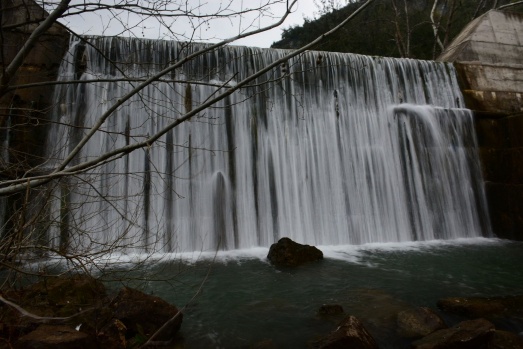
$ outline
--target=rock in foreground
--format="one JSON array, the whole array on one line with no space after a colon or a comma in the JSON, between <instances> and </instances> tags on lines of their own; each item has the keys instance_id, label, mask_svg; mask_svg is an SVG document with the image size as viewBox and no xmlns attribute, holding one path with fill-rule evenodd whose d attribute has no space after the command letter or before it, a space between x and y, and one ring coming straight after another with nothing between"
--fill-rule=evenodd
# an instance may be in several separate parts
<instances>
[{"instance_id":1,"label":"rock in foreground","mask_svg":"<svg viewBox=\"0 0 523 349\"><path fill-rule=\"evenodd\" d=\"M119 293L110 306L113 310L113 314L114 318L119 320L126 328L125 337L132 337L141 334L148 338L150 337L165 324L168 324L156 337L156 341L168 341L172 340L182 324L182 315L175 306L170 304L158 297L152 296L131 288L124 287Z\"/></svg>"},{"instance_id":2,"label":"rock in foreground","mask_svg":"<svg viewBox=\"0 0 523 349\"><path fill-rule=\"evenodd\" d=\"M271 246L267 257L271 263L276 266L293 267L306 263L323 259L323 254L320 250L313 246L298 244L287 237L282 238L276 243Z\"/></svg>"},{"instance_id":3,"label":"rock in foreground","mask_svg":"<svg viewBox=\"0 0 523 349\"><path fill-rule=\"evenodd\" d=\"M355 316L347 316L339 325L336 330L332 332L325 338L316 344L315 347L322 349L349 348L356 349L378 349L378 345L360 321Z\"/></svg>"},{"instance_id":4,"label":"rock in foreground","mask_svg":"<svg viewBox=\"0 0 523 349\"><path fill-rule=\"evenodd\" d=\"M46 349L57 348L92 349L90 348L121 349L141 345L162 327L162 331L152 340L157 344L173 342L182 323L182 315L176 307L157 297L149 295L134 289L124 287L112 301L108 296L104 285L99 281L87 276L75 275L70 277L49 278L17 292L9 291L8 298L30 315L26 316L6 304L0 302L0 348L4 347Z\"/></svg>"},{"instance_id":5,"label":"rock in foreground","mask_svg":"<svg viewBox=\"0 0 523 349\"><path fill-rule=\"evenodd\" d=\"M479 319L473 320L464 321L451 328L439 330L413 343L413 349L451 349L455 348L466 349L477 349L486 348L490 338L495 333L495 328L493 324L484 319Z\"/></svg>"},{"instance_id":6,"label":"rock in foreground","mask_svg":"<svg viewBox=\"0 0 523 349\"><path fill-rule=\"evenodd\" d=\"M402 337L409 338L418 338L426 336L438 330L447 328L447 327L441 317L429 308L421 307L412 309L399 312L397 318L398 332Z\"/></svg>"},{"instance_id":7,"label":"rock in foreground","mask_svg":"<svg viewBox=\"0 0 523 349\"><path fill-rule=\"evenodd\" d=\"M520 296L498 297L493 297L489 298L481 297L467 297L469 298L457 297L440 299L437 303L438 308L446 312L471 318L484 317L503 314L503 313L514 314L523 314L523 296L519 295Z\"/></svg>"},{"instance_id":8,"label":"rock in foreground","mask_svg":"<svg viewBox=\"0 0 523 349\"><path fill-rule=\"evenodd\" d=\"M495 331L490 339L488 349L523 349L523 338L514 333L505 331Z\"/></svg>"}]
</instances>

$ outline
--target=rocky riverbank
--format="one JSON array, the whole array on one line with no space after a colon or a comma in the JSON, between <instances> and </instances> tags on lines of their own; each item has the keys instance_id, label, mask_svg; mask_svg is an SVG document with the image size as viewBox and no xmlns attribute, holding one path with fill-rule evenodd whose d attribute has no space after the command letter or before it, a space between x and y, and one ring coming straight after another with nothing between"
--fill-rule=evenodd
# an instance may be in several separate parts
<instances>
[{"instance_id":1,"label":"rocky riverbank","mask_svg":"<svg viewBox=\"0 0 523 349\"><path fill-rule=\"evenodd\" d=\"M523 308L505 309L503 313L506 317L500 317L501 313L491 311L500 299L476 298L472 300L463 298L462 301L466 303L473 303L476 311L481 307L484 317L461 321L449 327L444 319L437 313L441 311L423 307L409 308L390 315L389 323L383 325L394 331L396 339L390 343L389 348L438 349L523 349L523 339L520 333L496 329L495 322L501 322L521 312ZM319 340L311 343L310 347L323 349L332 348L379 349L377 342L361 320L351 315L343 314L345 316L331 333ZM510 303L523 301L523 296L517 296L503 299ZM373 328L376 324L368 323L369 327ZM320 313L326 308L321 306ZM335 313L340 317L340 311Z\"/></svg>"},{"instance_id":2,"label":"rocky riverbank","mask_svg":"<svg viewBox=\"0 0 523 349\"><path fill-rule=\"evenodd\" d=\"M100 348L109 349L138 348L149 341L156 345L174 347L184 315L174 306L157 297L146 294L135 289L124 287L112 295L101 282L90 277L77 275L76 276L47 278L21 290L11 290L2 295L2 304L0 304L0 348L39 349L55 348L66 349L89 349Z\"/></svg>"}]
</instances>

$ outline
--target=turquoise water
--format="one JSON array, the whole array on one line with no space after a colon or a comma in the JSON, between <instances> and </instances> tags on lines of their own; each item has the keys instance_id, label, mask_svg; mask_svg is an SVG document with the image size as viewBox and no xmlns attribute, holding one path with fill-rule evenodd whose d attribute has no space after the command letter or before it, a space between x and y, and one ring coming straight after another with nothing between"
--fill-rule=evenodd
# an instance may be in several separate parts
<instances>
[{"instance_id":1,"label":"turquoise water","mask_svg":"<svg viewBox=\"0 0 523 349\"><path fill-rule=\"evenodd\" d=\"M268 339L275 347L290 348L304 348L313 341L335 329L337 322L344 316L327 318L318 315L317 311L322 304L341 304L345 312L359 317L383 348L399 348L408 347L409 342L398 338L395 333L395 314L412 306L426 306L436 309L436 302L439 298L454 296L497 296L523 294L523 243L489 239L465 239L463 240L389 244L370 244L359 246L319 246L326 256L323 261L292 269L278 269L270 265L265 258L268 249L231 251L218 254L202 253L197 256L173 255L171 262L165 259L149 264L148 277L165 280L145 283L147 290L181 307L188 302L182 327L186 348L245 348ZM523 319L515 317L508 319L494 319L497 326L516 332L523 332ZM442 314L449 326L462 319ZM198 289L202 290L190 303Z\"/></svg>"}]
</instances>

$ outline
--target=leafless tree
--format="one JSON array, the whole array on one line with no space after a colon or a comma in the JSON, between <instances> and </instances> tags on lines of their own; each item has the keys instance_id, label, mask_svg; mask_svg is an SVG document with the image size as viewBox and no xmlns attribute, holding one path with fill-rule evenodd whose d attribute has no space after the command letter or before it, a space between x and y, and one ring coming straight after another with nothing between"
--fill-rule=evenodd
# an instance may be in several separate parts
<instances>
[{"instance_id":1,"label":"leafless tree","mask_svg":"<svg viewBox=\"0 0 523 349\"><path fill-rule=\"evenodd\" d=\"M310 49L321 40L334 33L369 5L373 0L367 1L357 10L331 30L299 49L291 52L233 85L226 81L218 84L219 90L198 105L186 104L183 110L176 109L178 115L165 127L125 145L102 151L95 156L82 161L76 161L77 156L91 139L98 133L103 132L103 126L119 108L135 96L141 96L142 91L155 82L182 83L188 85L208 82L173 79L173 72L200 56L241 39L263 32L281 25L293 10L298 0L261 0L257 5L241 6L234 0L225 0L218 3L211 13L206 13L202 7L189 0L174 1L170 0L153 1L143 0L98 0L90 2L77 0L2 0L2 13L6 13L12 5L23 14L23 21L14 23L2 18L2 69L0 79L0 99L9 106L2 118L6 127L7 114L17 109L15 98L18 92L38 88L49 88L61 84L95 83L102 80L42 81L34 82L17 79L25 60L50 29L58 23L65 23L81 16L98 15L104 19L107 27L117 24L121 29L119 33L138 36L148 20L152 20L159 29L159 37L179 40L196 41L201 31L211 27L215 21L226 20L236 24L236 34L208 45L200 48L177 61L173 61L158 72L141 78L125 76L119 80L131 83L132 88L114 100L106 102L107 106L84 131L75 146L66 152L58 161L40 160L45 166L23 166L12 170L4 168L0 189L0 197L16 197L16 207L10 207L10 217L4 222L0 244L0 266L16 273L36 276L46 274L50 271L26 269L20 262L51 255L59 256L67 262L70 268L87 273L103 268L100 258L117 250L131 247L135 241L124 234L109 242L97 243L89 238L91 232L75 229L74 222L51 220L47 223L40 218L53 210L62 210L66 214L70 183L88 182L83 175L96 168L107 165L130 153L142 149L146 151L172 129L213 107L235 92L250 86L260 77L271 70L278 69L290 59ZM4 38L10 32L22 30L29 34L12 57L8 57ZM52 244L40 238L50 224L58 225L61 239L60 244ZM44 204L54 195L55 188L61 188L58 207ZM189 29L176 31L181 20L190 23ZM278 15L273 14L270 9L279 4L284 10ZM98 197L91 200L112 200L101 193L96 193ZM88 250L76 238L79 234L87 242ZM24 108L17 108L19 113L25 112ZM262 20L270 20L268 24L262 24ZM46 113L35 109L30 112ZM144 99L144 109L149 104ZM146 246L151 241L142 241ZM79 35L66 28L73 35ZM122 216L123 220L132 219Z\"/></svg>"},{"instance_id":2,"label":"leafless tree","mask_svg":"<svg viewBox=\"0 0 523 349\"><path fill-rule=\"evenodd\" d=\"M69 215L69 196L75 185L91 186L88 171L111 164L126 155L143 149L147 154L149 147L162 142L162 136L193 117L205 112L237 91L250 87L265 73L281 68L290 59L310 49L321 40L337 31L373 1L369 0L333 29L301 48L291 52L235 83L223 82L193 81L183 77L176 79L173 72L200 56L236 41L279 26L292 11L298 0L263 0L253 7L238 7L234 0L224 0L210 13L205 13L200 6L193 6L194 1L98 0L92 2L68 0L12 0L1 2L2 15L12 6L22 13L22 22L13 22L1 17L1 52L0 99L2 103L2 127L7 131L12 126L7 122L14 115L36 114L34 126L30 121L25 127L37 127L48 111L17 103L18 94L24 91L64 85L95 84L103 79L74 79L70 81L29 81L18 78L26 59L51 29L61 22L73 21L76 16L96 14L121 26L121 34L140 35L126 18L142 24L151 19L162 29L161 38L195 41L201 29L207 28L216 20L236 20L238 33L213 44L205 45L177 61L173 61L153 75L141 77L122 75L119 80L133 87L114 100L104 101L108 107L96 117L92 124L82 126L81 136L73 148L65 150L64 156L54 159L41 157L33 167L28 161L22 165L10 162L2 163L0 190L2 204L9 203L9 217L1 223L0 242L0 272L5 276L0 288L16 286L20 277L37 278L66 273L105 274L107 265L104 258L116 252L133 247L137 237L129 237L126 231L112 240L100 242L91 237L93 232L81 229L71 217L58 219L52 217ZM188 86L195 84L215 84L218 88L215 93L197 105L188 102L181 108L172 108L178 115L157 132L139 137L125 136L130 140L126 145L100 151L95 157L77 161L77 156L96 134L104 131L103 127L119 108L136 95L143 100L143 109L158 101L148 101L141 91L158 82ZM155 249L151 249L144 260L133 268L111 268L110 278L137 282L154 278L146 271L142 273L138 269L154 256ZM17 30L27 34L13 56L9 55L6 37ZM61 321L65 319L39 317L1 296L0 301L36 321L44 322ZM43 233L52 225L58 226L60 243L54 243ZM111 203L111 198L93 188L93 197L85 197L87 203L103 200ZM48 264L32 264L36 261L47 260L49 256L59 257L61 262L59 270ZM177 21L187 21L193 26L182 32L175 31ZM283 5L284 11L276 17L270 10L273 5ZM142 246L154 246L155 242L147 241L147 237L138 237ZM261 25L261 18L272 20L267 25ZM185 92L185 99L191 99L190 93ZM134 219L121 215L123 221ZM79 127L70 122L69 128ZM185 166L182 162L173 166ZM66 28L73 35L79 35ZM159 146L173 146L164 143Z\"/></svg>"},{"instance_id":3,"label":"leafless tree","mask_svg":"<svg viewBox=\"0 0 523 349\"><path fill-rule=\"evenodd\" d=\"M342 7L352 1L346 0L314 0L314 4L317 10L316 13L319 17L320 16L338 9Z\"/></svg>"},{"instance_id":4,"label":"leafless tree","mask_svg":"<svg viewBox=\"0 0 523 349\"><path fill-rule=\"evenodd\" d=\"M395 28L395 32L394 36L396 44L400 53L402 57L410 57L410 53L411 35L412 31L409 18L409 8L407 0L403 0L401 4L396 0L391 0L391 4L393 8L395 15L394 20Z\"/></svg>"},{"instance_id":5,"label":"leafless tree","mask_svg":"<svg viewBox=\"0 0 523 349\"><path fill-rule=\"evenodd\" d=\"M439 53L443 52L448 45L450 40L450 34L454 24L455 24L456 15L459 8L462 4L458 1L450 0L438 1L440 0L435 0L430 14L430 21L433 29L434 37L434 42L433 57L436 58ZM443 35L443 40L441 39L441 35Z\"/></svg>"}]
</instances>

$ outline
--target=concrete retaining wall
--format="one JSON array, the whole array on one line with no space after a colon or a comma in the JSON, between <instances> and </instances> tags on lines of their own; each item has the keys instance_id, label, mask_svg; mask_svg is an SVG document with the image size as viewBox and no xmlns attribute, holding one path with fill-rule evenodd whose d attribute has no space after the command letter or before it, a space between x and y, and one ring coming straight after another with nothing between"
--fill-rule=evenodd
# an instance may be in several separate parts
<instances>
[{"instance_id":1,"label":"concrete retaining wall","mask_svg":"<svg viewBox=\"0 0 523 349\"><path fill-rule=\"evenodd\" d=\"M37 165L42 162L39 151L43 149L47 129L46 125L47 113L51 105L53 89L52 85L25 89L19 89L11 91L0 99L0 156L0 168L4 177L11 177ZM65 27L56 23L37 43L29 55L25 58L22 66L10 82L11 86L42 82L56 81L59 65L68 47L69 34ZM37 24L21 25L29 20L37 22L46 18L48 14L31 0L2 0L2 37L3 61L0 65L9 64L35 28Z\"/></svg>"},{"instance_id":2,"label":"concrete retaining wall","mask_svg":"<svg viewBox=\"0 0 523 349\"><path fill-rule=\"evenodd\" d=\"M439 60L454 62L463 92L466 106L475 112L479 149L493 230L498 237L523 240L523 14L497 11L491 11L470 23L439 58Z\"/></svg>"},{"instance_id":3,"label":"concrete retaining wall","mask_svg":"<svg viewBox=\"0 0 523 349\"><path fill-rule=\"evenodd\" d=\"M493 119L492 115L484 114L476 120L476 127L479 145L479 150L483 171L493 230L499 237L518 240L523 240L523 117L523 113Z\"/></svg>"}]
</instances>

